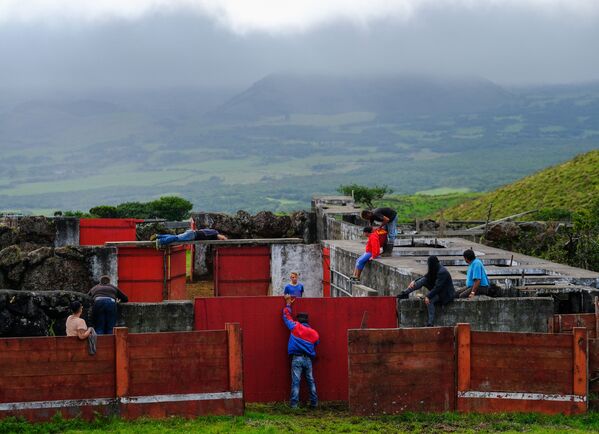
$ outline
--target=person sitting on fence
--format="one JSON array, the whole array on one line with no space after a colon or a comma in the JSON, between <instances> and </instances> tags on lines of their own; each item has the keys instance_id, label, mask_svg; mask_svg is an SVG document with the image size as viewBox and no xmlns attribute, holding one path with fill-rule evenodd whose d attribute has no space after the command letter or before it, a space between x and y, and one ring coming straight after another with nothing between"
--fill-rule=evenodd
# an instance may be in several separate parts
<instances>
[{"instance_id":1,"label":"person sitting on fence","mask_svg":"<svg viewBox=\"0 0 599 434\"><path fill-rule=\"evenodd\" d=\"M425 302L428 310L428 314L427 327L432 327L434 323L436 305L445 305L453 301L455 294L455 290L451 276L445 267L441 265L437 257L433 255L428 257L427 262L427 273L422 277L410 283L407 289L401 292L398 297L399 299L407 298L411 292L418 290L424 286L430 291L425 298Z\"/></svg>"},{"instance_id":2,"label":"person sitting on fence","mask_svg":"<svg viewBox=\"0 0 599 434\"><path fill-rule=\"evenodd\" d=\"M380 237L378 233L371 227L365 227L363 230L363 234L368 237L368 240L365 249L365 253L363 254L357 259L354 270L353 275L350 279L353 282L359 282L361 274L367 262L374 259L380 255Z\"/></svg>"},{"instance_id":3,"label":"person sitting on fence","mask_svg":"<svg viewBox=\"0 0 599 434\"><path fill-rule=\"evenodd\" d=\"M83 305L78 301L74 301L70 303L70 307L72 314L67 318L66 323L66 336L76 336L82 340L87 338L92 333L93 329L92 327L87 327L85 320L81 316L83 312Z\"/></svg>"},{"instance_id":4,"label":"person sitting on fence","mask_svg":"<svg viewBox=\"0 0 599 434\"><path fill-rule=\"evenodd\" d=\"M87 293L92 297L94 302L92 310L92 315L93 323L98 334L111 334L116 323L117 315L117 301L124 302L128 302L128 297L117 287L110 283L110 276L101 276L99 284L94 287Z\"/></svg>"},{"instance_id":5,"label":"person sitting on fence","mask_svg":"<svg viewBox=\"0 0 599 434\"><path fill-rule=\"evenodd\" d=\"M284 291L284 295L290 294L293 297L302 297L304 292L304 285L298 282L299 273L294 271L290 273L290 283L285 286Z\"/></svg>"},{"instance_id":6,"label":"person sitting on fence","mask_svg":"<svg viewBox=\"0 0 599 434\"><path fill-rule=\"evenodd\" d=\"M159 247L174 243L181 242L201 240L225 240L228 238L224 235L220 234L217 230L206 228L204 229L196 230L190 229L181 234L176 235L168 234L155 234L152 238L156 240L156 246Z\"/></svg>"},{"instance_id":7,"label":"person sitting on fence","mask_svg":"<svg viewBox=\"0 0 599 434\"><path fill-rule=\"evenodd\" d=\"M490 295L490 283L484 266L481 260L477 258L473 250L468 249L463 252L463 256L466 262L469 266L468 267L466 279L466 288L458 292L458 298L472 298L477 295Z\"/></svg>"},{"instance_id":8,"label":"person sitting on fence","mask_svg":"<svg viewBox=\"0 0 599 434\"><path fill-rule=\"evenodd\" d=\"M309 326L307 313L298 313L296 320L293 319L291 306L295 300L291 295L287 294L285 297L286 304L283 310L283 320L288 329L291 331L288 344L288 354L291 359L291 389L290 404L291 408L297 408L299 403L299 392L302 373L304 374L308 384L311 408L316 408L318 403L316 387L313 375L312 361L316 355L315 347L319 342L319 333Z\"/></svg>"}]
</instances>

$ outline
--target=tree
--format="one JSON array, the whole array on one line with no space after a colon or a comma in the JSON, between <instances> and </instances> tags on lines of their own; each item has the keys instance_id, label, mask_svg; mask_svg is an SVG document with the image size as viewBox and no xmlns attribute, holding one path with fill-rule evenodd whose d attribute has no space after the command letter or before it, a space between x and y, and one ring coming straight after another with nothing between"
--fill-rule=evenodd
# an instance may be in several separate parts
<instances>
[{"instance_id":1,"label":"tree","mask_svg":"<svg viewBox=\"0 0 599 434\"><path fill-rule=\"evenodd\" d=\"M126 202L120 204L116 207L118 214L119 218L129 218L146 219L150 217L151 212L150 208L149 203L135 202Z\"/></svg>"},{"instance_id":2,"label":"tree","mask_svg":"<svg viewBox=\"0 0 599 434\"><path fill-rule=\"evenodd\" d=\"M118 218L119 214L115 206L104 205L100 205L92 208L88 212L95 217L102 218Z\"/></svg>"},{"instance_id":3,"label":"tree","mask_svg":"<svg viewBox=\"0 0 599 434\"><path fill-rule=\"evenodd\" d=\"M193 204L189 201L183 198L175 196L164 196L156 200L148 203L150 213L152 217L161 218L171 221L180 221L189 218L189 213L193 207Z\"/></svg>"},{"instance_id":4,"label":"tree","mask_svg":"<svg viewBox=\"0 0 599 434\"><path fill-rule=\"evenodd\" d=\"M351 184L347 185L340 185L337 191L348 196L352 196L352 191L354 199L357 203L363 204L369 208L374 208L373 201L380 199L382 199L385 194L390 194L394 191L386 185L380 186L376 185L372 187L356 184Z\"/></svg>"}]
</instances>

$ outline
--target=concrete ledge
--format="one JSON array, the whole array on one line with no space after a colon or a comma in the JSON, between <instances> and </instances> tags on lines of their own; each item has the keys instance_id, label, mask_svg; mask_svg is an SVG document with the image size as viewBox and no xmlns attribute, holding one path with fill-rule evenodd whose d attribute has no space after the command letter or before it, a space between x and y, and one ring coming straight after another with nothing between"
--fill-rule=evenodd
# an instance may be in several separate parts
<instances>
[{"instance_id":1,"label":"concrete ledge","mask_svg":"<svg viewBox=\"0 0 599 434\"><path fill-rule=\"evenodd\" d=\"M375 290L364 285L354 283L353 285L352 283L352 297L357 297L378 296L378 291Z\"/></svg>"},{"instance_id":2,"label":"concrete ledge","mask_svg":"<svg viewBox=\"0 0 599 434\"><path fill-rule=\"evenodd\" d=\"M121 326L128 327L131 333L157 332L192 331L194 322L194 306L192 301L169 301L160 303L127 303L119 304L119 317L117 322L117 326Z\"/></svg>"},{"instance_id":3,"label":"concrete ledge","mask_svg":"<svg viewBox=\"0 0 599 434\"><path fill-rule=\"evenodd\" d=\"M435 326L453 326L459 323L470 323L472 330L484 331L537 332L544 333L548 332L548 320L554 313L554 302L553 298L537 297L505 298L484 298L480 297L473 300L455 300L447 305L438 307L436 311ZM427 312L426 306L423 300L412 298L398 302L398 307L400 327L421 327L426 324Z\"/></svg>"}]
</instances>

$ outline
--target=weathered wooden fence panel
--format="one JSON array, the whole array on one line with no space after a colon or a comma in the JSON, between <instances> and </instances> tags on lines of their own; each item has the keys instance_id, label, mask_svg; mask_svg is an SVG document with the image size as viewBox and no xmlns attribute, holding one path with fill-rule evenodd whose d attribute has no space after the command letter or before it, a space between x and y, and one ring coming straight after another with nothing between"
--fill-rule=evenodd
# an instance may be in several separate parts
<instances>
[{"instance_id":1,"label":"weathered wooden fence panel","mask_svg":"<svg viewBox=\"0 0 599 434\"><path fill-rule=\"evenodd\" d=\"M376 414L391 414L406 411L419 411L434 412L451 411L455 409L455 340L453 327L435 327L437 328L348 330L349 352L349 400L350 408L353 413L365 415Z\"/></svg>"}]
</instances>

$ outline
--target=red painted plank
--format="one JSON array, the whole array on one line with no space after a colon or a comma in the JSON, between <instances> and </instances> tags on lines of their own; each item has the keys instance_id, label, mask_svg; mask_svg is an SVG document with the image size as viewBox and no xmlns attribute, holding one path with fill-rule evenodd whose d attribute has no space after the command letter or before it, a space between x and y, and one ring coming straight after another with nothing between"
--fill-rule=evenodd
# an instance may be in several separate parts
<instances>
[{"instance_id":1,"label":"red painted plank","mask_svg":"<svg viewBox=\"0 0 599 434\"><path fill-rule=\"evenodd\" d=\"M222 329L227 322L237 322L241 324L243 338L244 394L247 402L287 401L289 395L290 381L289 360L287 354L287 345L289 333L282 320L282 312L284 302L282 297L218 297L216 298L197 298L195 304L195 328L199 330ZM320 333L321 343L317 348L318 355L314 363L314 373L320 400L348 400L348 350L347 330L351 328L359 328L365 310L369 315L369 326L377 328L392 328L397 326L395 297L366 297L364 298L299 298L293 306L294 313L307 312L310 316L310 324Z\"/></svg>"},{"instance_id":2,"label":"red painted plank","mask_svg":"<svg viewBox=\"0 0 599 434\"><path fill-rule=\"evenodd\" d=\"M226 247L218 247L215 252L214 270L213 274L214 276L215 294L218 296L259 296L268 295L270 283L270 246L248 246L230 247Z\"/></svg>"},{"instance_id":3,"label":"red painted plank","mask_svg":"<svg viewBox=\"0 0 599 434\"><path fill-rule=\"evenodd\" d=\"M144 221L137 219L80 219L80 224L79 245L103 245L107 242L128 241L136 241L136 223Z\"/></svg>"}]
</instances>

